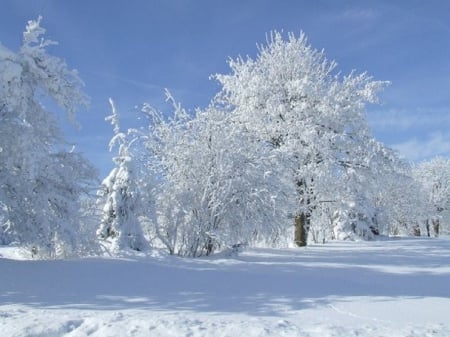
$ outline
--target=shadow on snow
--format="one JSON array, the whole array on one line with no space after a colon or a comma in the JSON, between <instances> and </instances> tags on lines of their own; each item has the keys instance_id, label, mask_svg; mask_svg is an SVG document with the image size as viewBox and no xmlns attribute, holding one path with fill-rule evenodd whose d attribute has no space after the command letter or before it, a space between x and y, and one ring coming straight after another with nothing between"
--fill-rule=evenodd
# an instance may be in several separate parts
<instances>
[{"instance_id":1,"label":"shadow on snow","mask_svg":"<svg viewBox=\"0 0 450 337\"><path fill-rule=\"evenodd\" d=\"M252 315L265 315L276 316L281 312L311 308L354 297L399 298L450 297L449 283L450 279L450 239L435 240L406 240L364 243L340 243L321 246L311 246L305 249L251 249L237 257L228 259L210 258L190 260L173 257L166 257L162 259L88 259L57 261L20 261L0 259L0 304L21 304L39 307L117 310L128 309L191 311L218 313L240 312Z\"/></svg>"}]
</instances>

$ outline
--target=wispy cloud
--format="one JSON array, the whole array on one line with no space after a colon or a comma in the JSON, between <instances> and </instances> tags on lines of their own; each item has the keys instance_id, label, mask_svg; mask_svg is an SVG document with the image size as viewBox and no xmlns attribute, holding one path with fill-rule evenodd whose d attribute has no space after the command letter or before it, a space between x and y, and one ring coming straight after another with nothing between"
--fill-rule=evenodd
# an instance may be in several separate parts
<instances>
[{"instance_id":1,"label":"wispy cloud","mask_svg":"<svg viewBox=\"0 0 450 337\"><path fill-rule=\"evenodd\" d=\"M392 147L397 150L402 157L411 161L415 162L432 158L439 155L442 156L450 157L450 134L445 134L441 132L437 132L430 134L425 140L420 140L416 138L398 144L394 144Z\"/></svg>"},{"instance_id":2,"label":"wispy cloud","mask_svg":"<svg viewBox=\"0 0 450 337\"><path fill-rule=\"evenodd\" d=\"M406 110L393 109L385 111L372 111L368 116L369 124L375 129L382 131L387 131L392 130L401 131L412 130L418 128L422 129L424 128L437 128L450 127L450 107L442 108L435 109L431 108L427 109L416 109L408 111Z\"/></svg>"},{"instance_id":3,"label":"wispy cloud","mask_svg":"<svg viewBox=\"0 0 450 337\"><path fill-rule=\"evenodd\" d=\"M112 72L108 72L104 71L102 72L91 70L86 73L90 75L98 78L102 80L121 82L142 90L154 90L156 89L162 92L164 91L164 88L159 85L152 83L135 80L131 78L126 77L117 75Z\"/></svg>"},{"instance_id":4,"label":"wispy cloud","mask_svg":"<svg viewBox=\"0 0 450 337\"><path fill-rule=\"evenodd\" d=\"M339 14L336 18L341 20L352 21L361 21L365 22L377 19L379 15L379 13L373 9L367 8L351 8L346 10L345 10Z\"/></svg>"}]
</instances>

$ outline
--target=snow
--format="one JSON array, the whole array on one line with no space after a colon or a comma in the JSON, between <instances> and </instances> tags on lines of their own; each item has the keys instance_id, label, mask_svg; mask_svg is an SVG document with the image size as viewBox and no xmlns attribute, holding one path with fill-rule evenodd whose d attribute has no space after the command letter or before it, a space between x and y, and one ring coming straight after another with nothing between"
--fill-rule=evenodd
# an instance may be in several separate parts
<instances>
[{"instance_id":1,"label":"snow","mask_svg":"<svg viewBox=\"0 0 450 337\"><path fill-rule=\"evenodd\" d=\"M154 252L138 256L106 257L65 260L30 260L18 248L0 247L0 336L64 336L247 336L306 336L310 337L343 336L395 337L404 336L450 336L450 238L428 239L402 239L368 242L342 242L309 246L303 249L248 249L236 256L226 257L222 255L198 259L179 258Z\"/></svg>"}]
</instances>

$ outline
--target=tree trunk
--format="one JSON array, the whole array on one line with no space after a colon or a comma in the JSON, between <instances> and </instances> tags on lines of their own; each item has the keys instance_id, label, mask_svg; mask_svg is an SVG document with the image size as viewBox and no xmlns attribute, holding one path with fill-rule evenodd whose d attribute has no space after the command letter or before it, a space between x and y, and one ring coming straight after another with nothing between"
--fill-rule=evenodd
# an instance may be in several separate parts
<instances>
[{"instance_id":1,"label":"tree trunk","mask_svg":"<svg viewBox=\"0 0 450 337\"><path fill-rule=\"evenodd\" d=\"M421 236L421 232L420 227L419 225L415 225L413 228L413 232L414 236Z\"/></svg>"},{"instance_id":2,"label":"tree trunk","mask_svg":"<svg viewBox=\"0 0 450 337\"><path fill-rule=\"evenodd\" d=\"M309 216L307 216L304 212L295 217L295 230L294 241L297 246L302 247L306 246L307 244L307 238L309 229L309 225L310 221Z\"/></svg>"},{"instance_id":3,"label":"tree trunk","mask_svg":"<svg viewBox=\"0 0 450 337\"><path fill-rule=\"evenodd\" d=\"M437 237L439 236L439 231L440 223L439 219L433 219L432 221L434 233L434 236Z\"/></svg>"}]
</instances>

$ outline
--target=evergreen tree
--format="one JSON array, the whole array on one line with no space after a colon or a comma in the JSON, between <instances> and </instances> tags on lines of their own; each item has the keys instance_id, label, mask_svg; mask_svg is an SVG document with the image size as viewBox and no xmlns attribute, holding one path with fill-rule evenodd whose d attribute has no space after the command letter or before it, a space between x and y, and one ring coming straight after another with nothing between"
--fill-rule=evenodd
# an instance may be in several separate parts
<instances>
[{"instance_id":1,"label":"evergreen tree","mask_svg":"<svg viewBox=\"0 0 450 337\"><path fill-rule=\"evenodd\" d=\"M119 122L119 115L113 101L110 99L112 111L112 115L106 118L113 125L114 135L110 142L110 151L116 146L118 146L118 156L114 157L113 159L116 166L102 182L102 188L99 193L100 203L103 204L103 215L100 227L97 232L99 238L111 241L113 250L118 251L124 249L129 249L141 251L147 248L148 244L144 236L138 217L140 211L141 199L141 195L138 182L138 172L132 152L131 148L137 137L132 129L125 133L121 132Z\"/></svg>"},{"instance_id":2,"label":"evergreen tree","mask_svg":"<svg viewBox=\"0 0 450 337\"><path fill-rule=\"evenodd\" d=\"M72 253L76 245L79 220L80 198L88 192L96 173L93 167L78 153L66 143L58 125L55 114L47 110L40 102L40 98L53 99L66 113L73 123L78 106L87 104L87 98L81 89L82 83L75 71L69 69L62 60L48 54L46 48L55 43L41 37L46 32L40 25L41 17L36 21L29 21L23 37L23 44L19 52L15 53L0 45L0 199L2 207L0 217L3 222L0 233L1 241L5 243L15 241L28 246L36 253L43 256L62 256Z\"/></svg>"}]
</instances>

